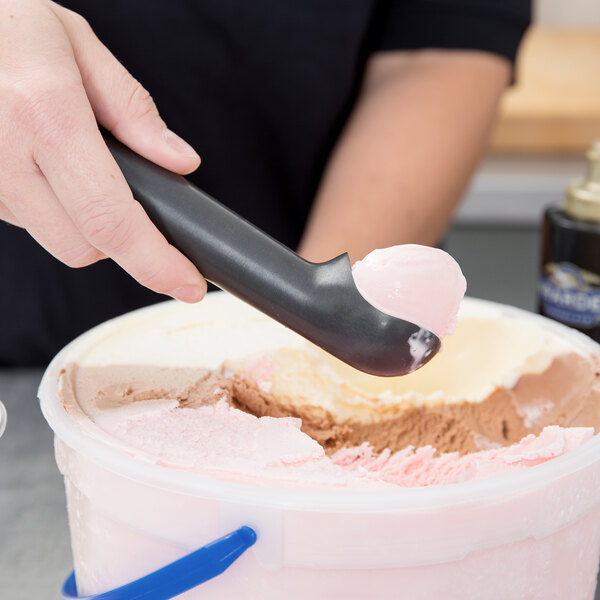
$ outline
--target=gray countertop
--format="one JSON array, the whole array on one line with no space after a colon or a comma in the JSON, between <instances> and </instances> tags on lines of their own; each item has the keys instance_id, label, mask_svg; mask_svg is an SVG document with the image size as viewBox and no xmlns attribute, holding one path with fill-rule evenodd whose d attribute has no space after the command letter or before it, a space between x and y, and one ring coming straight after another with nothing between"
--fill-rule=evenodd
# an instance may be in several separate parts
<instances>
[{"instance_id":1,"label":"gray countertop","mask_svg":"<svg viewBox=\"0 0 600 600\"><path fill-rule=\"evenodd\" d=\"M5 600L51 600L59 598L62 582L72 567L63 483L54 460L52 433L41 413L36 396L37 388L42 372L38 370L0 371L0 397L7 408L8 416L7 430L0 440L0 599Z\"/></svg>"}]
</instances>

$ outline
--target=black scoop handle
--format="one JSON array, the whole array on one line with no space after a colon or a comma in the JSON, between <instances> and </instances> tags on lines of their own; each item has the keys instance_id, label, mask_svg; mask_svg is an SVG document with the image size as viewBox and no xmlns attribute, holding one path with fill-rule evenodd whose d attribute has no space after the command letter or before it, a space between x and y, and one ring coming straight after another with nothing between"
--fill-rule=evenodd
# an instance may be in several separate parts
<instances>
[{"instance_id":1,"label":"black scoop handle","mask_svg":"<svg viewBox=\"0 0 600 600\"><path fill-rule=\"evenodd\" d=\"M440 343L436 336L414 324L387 315L374 308L359 294L352 277L348 255L344 254L328 262L310 263L181 177L154 164L135 153L108 134L104 134L107 145L124 175L135 197L167 240L191 260L208 280L253 306L354 367L373 374L390 376L409 373L428 361L438 351Z\"/></svg>"},{"instance_id":2,"label":"black scoop handle","mask_svg":"<svg viewBox=\"0 0 600 600\"><path fill-rule=\"evenodd\" d=\"M141 157L109 135L105 134L106 143L122 171L135 197L142 205L153 222L169 241L191 260L208 280L268 314L279 314L282 302L289 307L290 303L300 308L307 299L307 287L312 280L311 269L313 265L181 177L162 168Z\"/></svg>"}]
</instances>

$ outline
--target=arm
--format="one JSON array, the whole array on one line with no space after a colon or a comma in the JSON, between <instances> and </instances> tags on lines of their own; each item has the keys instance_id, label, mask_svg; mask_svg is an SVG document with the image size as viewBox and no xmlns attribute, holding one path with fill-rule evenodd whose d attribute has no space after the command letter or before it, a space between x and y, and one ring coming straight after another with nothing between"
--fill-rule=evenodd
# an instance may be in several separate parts
<instances>
[{"instance_id":1,"label":"arm","mask_svg":"<svg viewBox=\"0 0 600 600\"><path fill-rule=\"evenodd\" d=\"M411 52L395 51L375 54L368 63L362 88L354 110L327 165L299 250L309 260L325 260L348 250L352 262L376 248L405 243L435 244L439 242L484 148L501 95L510 78L510 63L505 59L488 53L472 51L424 50Z\"/></svg>"}]
</instances>

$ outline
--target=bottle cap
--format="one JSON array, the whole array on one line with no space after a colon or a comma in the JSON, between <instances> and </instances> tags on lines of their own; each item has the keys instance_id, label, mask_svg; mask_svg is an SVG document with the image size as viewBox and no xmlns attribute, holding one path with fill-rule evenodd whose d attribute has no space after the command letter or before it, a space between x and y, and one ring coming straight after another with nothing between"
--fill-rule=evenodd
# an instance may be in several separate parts
<instances>
[{"instance_id":1,"label":"bottle cap","mask_svg":"<svg viewBox=\"0 0 600 600\"><path fill-rule=\"evenodd\" d=\"M586 178L580 181L575 182L568 188L565 208L565 212L571 217L575 219L596 222L600 222L600 140L597 140L592 146L586 155L589 162Z\"/></svg>"}]
</instances>

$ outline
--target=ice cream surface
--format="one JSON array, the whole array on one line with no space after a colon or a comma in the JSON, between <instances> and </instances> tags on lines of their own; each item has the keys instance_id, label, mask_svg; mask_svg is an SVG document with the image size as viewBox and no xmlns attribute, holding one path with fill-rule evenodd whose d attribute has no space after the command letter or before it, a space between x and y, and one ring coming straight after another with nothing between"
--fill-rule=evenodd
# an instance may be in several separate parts
<instances>
[{"instance_id":1,"label":"ice cream surface","mask_svg":"<svg viewBox=\"0 0 600 600\"><path fill-rule=\"evenodd\" d=\"M466 291L466 281L458 264L450 255L440 249L414 244L406 244L375 250L353 265L352 273L356 286L360 293L369 303L382 312L416 324L436 334L440 339L454 332L459 305Z\"/></svg>"},{"instance_id":2,"label":"ice cream surface","mask_svg":"<svg viewBox=\"0 0 600 600\"><path fill-rule=\"evenodd\" d=\"M450 484L484 478L540 464L587 442L600 424L600 387L596 352L576 334L568 340L533 319L501 314L495 309L468 300L463 306L455 335L447 339L443 352L421 370L402 378L381 378L363 374L333 359L289 330L225 294L213 294L197 307L169 303L102 326L73 348L59 379L62 405L93 436L132 455L165 468L181 469L223 478L299 486L343 486L362 489Z\"/></svg>"}]
</instances>

